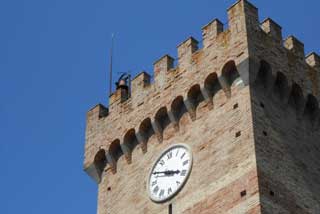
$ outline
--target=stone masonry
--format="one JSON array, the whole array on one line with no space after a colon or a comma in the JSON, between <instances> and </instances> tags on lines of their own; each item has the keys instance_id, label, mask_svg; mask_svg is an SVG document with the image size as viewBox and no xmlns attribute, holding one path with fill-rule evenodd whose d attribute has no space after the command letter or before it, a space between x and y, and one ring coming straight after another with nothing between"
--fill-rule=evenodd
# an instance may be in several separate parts
<instances>
[{"instance_id":1,"label":"stone masonry","mask_svg":"<svg viewBox=\"0 0 320 214\"><path fill-rule=\"evenodd\" d=\"M174 67L174 60L170 55L165 55L154 63L154 83L146 72L142 72L133 79L130 91L122 88L117 89L109 98L109 109L100 104L88 111L87 118L84 169L98 184L98 214L170 214L168 207L172 205L172 214L312 214L320 214L320 57L315 52L305 56L303 43L291 35L283 41L281 26L269 18L260 23L257 8L246 0L240 0L228 9L228 28L224 29L223 25L217 18L202 28L203 47L199 50L197 40L191 37L178 45L178 64ZM148 198L147 183L149 172L156 159L165 148L176 143L185 143L191 147L194 160L190 176L185 186L174 198L164 203L154 203Z\"/></svg>"}]
</instances>

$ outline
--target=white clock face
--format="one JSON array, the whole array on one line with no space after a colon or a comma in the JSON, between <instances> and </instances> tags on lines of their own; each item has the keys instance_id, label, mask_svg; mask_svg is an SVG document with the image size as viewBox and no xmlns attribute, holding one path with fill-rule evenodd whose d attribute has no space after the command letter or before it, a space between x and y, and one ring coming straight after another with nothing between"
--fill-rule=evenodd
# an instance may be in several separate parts
<instances>
[{"instance_id":1,"label":"white clock face","mask_svg":"<svg viewBox=\"0 0 320 214\"><path fill-rule=\"evenodd\" d=\"M162 202L167 200L171 198L182 188L188 177L190 173L192 164L192 155L190 149L186 145L182 144L177 144L172 146L165 150L157 160L152 169L149 176L148 187L149 195L152 200L156 202Z\"/></svg>"}]
</instances>

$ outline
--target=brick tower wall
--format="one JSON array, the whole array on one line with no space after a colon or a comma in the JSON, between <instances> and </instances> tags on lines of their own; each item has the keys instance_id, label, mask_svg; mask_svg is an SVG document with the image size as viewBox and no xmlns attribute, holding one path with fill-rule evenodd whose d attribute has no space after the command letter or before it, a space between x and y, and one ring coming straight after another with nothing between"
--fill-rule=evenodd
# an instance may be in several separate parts
<instances>
[{"instance_id":1,"label":"brick tower wall","mask_svg":"<svg viewBox=\"0 0 320 214\"><path fill-rule=\"evenodd\" d=\"M296 213L314 213L319 203L316 192L319 188L316 179L319 172L317 165L319 126L319 106L320 64L319 56L313 53L304 58L303 44L291 36L282 44L281 27L269 18L260 24L257 8L245 0L241 0L228 9L228 28L225 29L219 20L215 19L202 29L203 48L198 49L198 42L192 37L178 45L178 62L175 68L173 58L167 55L154 62L154 83L146 72L142 72L133 79L130 97L124 89L119 89L110 96L109 109L99 104L88 112L87 119L84 170L99 184L98 199L98 214L107 213L168 213L168 204L173 204L173 213L274 213L278 210L290 213L297 205L301 211ZM174 143L185 143L191 147L194 159L191 175L184 187L178 195L166 203L156 204L148 198L146 183L153 163L163 150ZM291 200L283 200L288 196ZM280 169L278 163L282 164Z\"/></svg>"},{"instance_id":2,"label":"brick tower wall","mask_svg":"<svg viewBox=\"0 0 320 214\"><path fill-rule=\"evenodd\" d=\"M320 59L317 54L311 53L305 57L304 44L292 35L286 38L283 43L281 28L276 22L269 18L262 22L261 28L257 28L249 39L251 61L253 65L249 75L255 80L251 87L252 111L258 174L260 196L262 213L302 214L306 213L320 213L320 157L320 114L318 102L320 98L319 89Z\"/></svg>"}]
</instances>

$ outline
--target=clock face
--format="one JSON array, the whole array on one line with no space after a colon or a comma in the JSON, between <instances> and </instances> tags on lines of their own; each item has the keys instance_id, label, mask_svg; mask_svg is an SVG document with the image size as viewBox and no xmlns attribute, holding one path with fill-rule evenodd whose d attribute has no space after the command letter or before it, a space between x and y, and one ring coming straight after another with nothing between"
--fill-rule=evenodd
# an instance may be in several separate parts
<instances>
[{"instance_id":1,"label":"clock face","mask_svg":"<svg viewBox=\"0 0 320 214\"><path fill-rule=\"evenodd\" d=\"M170 147L163 152L157 160L154 165L151 171L149 176L148 187L149 195L152 200L156 202L163 202L173 197L182 188L186 181L190 173L192 164L192 156L191 151L186 145L182 144L177 144Z\"/></svg>"}]
</instances>

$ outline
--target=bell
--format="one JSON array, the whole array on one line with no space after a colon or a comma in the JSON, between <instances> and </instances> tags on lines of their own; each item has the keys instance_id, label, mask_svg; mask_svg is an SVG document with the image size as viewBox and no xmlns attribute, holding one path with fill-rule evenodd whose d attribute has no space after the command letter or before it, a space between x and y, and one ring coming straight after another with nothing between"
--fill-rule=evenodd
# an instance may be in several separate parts
<instances>
[{"instance_id":1,"label":"bell","mask_svg":"<svg viewBox=\"0 0 320 214\"><path fill-rule=\"evenodd\" d=\"M122 78L119 82L119 87L126 86L126 81L123 79Z\"/></svg>"}]
</instances>

